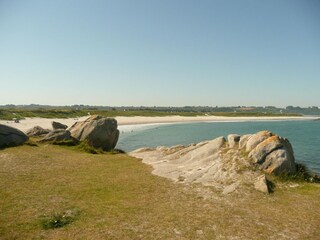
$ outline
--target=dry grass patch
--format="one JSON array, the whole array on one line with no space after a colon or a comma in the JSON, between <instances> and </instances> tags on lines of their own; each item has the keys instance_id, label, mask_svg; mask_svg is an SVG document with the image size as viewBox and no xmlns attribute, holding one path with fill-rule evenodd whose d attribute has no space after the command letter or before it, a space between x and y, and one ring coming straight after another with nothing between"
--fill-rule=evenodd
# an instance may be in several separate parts
<instances>
[{"instance_id":1,"label":"dry grass patch","mask_svg":"<svg viewBox=\"0 0 320 240\"><path fill-rule=\"evenodd\" d=\"M0 239L228 239L232 238L241 239L315 239L320 235L319 224L320 189L318 184L300 183L296 188L284 183L271 195L265 195L255 191L223 196L210 188L196 185L173 184L170 180L152 175L150 167L125 154L90 154L66 147L41 144L37 147L25 146L0 150ZM57 218L62 221L64 214L70 213L73 220L60 227L44 228L43 221Z\"/></svg>"}]
</instances>

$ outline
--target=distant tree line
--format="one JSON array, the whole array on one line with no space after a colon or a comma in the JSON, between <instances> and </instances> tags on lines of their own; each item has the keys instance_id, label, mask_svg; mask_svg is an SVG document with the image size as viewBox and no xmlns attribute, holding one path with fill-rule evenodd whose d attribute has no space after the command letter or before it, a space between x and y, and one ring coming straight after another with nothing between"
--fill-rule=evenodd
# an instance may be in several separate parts
<instances>
[{"instance_id":1,"label":"distant tree line","mask_svg":"<svg viewBox=\"0 0 320 240\"><path fill-rule=\"evenodd\" d=\"M72 110L87 110L110 111L141 111L176 112L182 112L205 113L210 113L221 112L232 113L230 112L239 113L248 113L283 114L291 113L295 114L312 115L320 115L320 111L319 107L314 106L310 107L288 106L285 108L280 108L273 106L258 107L254 106L233 106L229 107L207 106L195 106L173 107L167 107L155 106L151 107L143 106L123 106L119 107L113 106L98 106L82 105L60 106L40 105L36 104L24 105L15 105L9 104L7 105L0 105L0 109L13 109L36 110L42 109L45 110L55 109Z\"/></svg>"}]
</instances>

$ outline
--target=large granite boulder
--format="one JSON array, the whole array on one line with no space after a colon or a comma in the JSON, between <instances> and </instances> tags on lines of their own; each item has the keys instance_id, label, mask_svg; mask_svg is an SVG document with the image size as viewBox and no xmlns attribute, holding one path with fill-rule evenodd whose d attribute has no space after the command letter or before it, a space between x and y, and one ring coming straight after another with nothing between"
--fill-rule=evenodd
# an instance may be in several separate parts
<instances>
[{"instance_id":1,"label":"large granite boulder","mask_svg":"<svg viewBox=\"0 0 320 240\"><path fill-rule=\"evenodd\" d=\"M76 141L71 135L70 131L63 129L58 129L50 132L46 135L39 141L43 142L53 142L70 141Z\"/></svg>"},{"instance_id":2,"label":"large granite boulder","mask_svg":"<svg viewBox=\"0 0 320 240\"><path fill-rule=\"evenodd\" d=\"M53 121L51 122L53 130L62 129L66 129L69 127L67 125L57 122Z\"/></svg>"},{"instance_id":3,"label":"large granite boulder","mask_svg":"<svg viewBox=\"0 0 320 240\"><path fill-rule=\"evenodd\" d=\"M72 127L70 127L71 136L81 141L85 141L89 145L95 148L101 149L107 151L112 150L116 146L119 136L119 131L117 128L117 121L113 118L109 118L95 115L90 117L84 121L80 122L76 122Z\"/></svg>"},{"instance_id":4,"label":"large granite boulder","mask_svg":"<svg viewBox=\"0 0 320 240\"><path fill-rule=\"evenodd\" d=\"M296 173L296 167L294 155L292 147L289 141L286 139L267 131L263 131L253 135L250 137L247 143L247 149L251 149L249 152L249 157L252 158L254 163L258 164L259 168L267 173L275 175L279 175L283 173L292 174ZM255 140L248 148L248 144L251 139Z\"/></svg>"},{"instance_id":5,"label":"large granite boulder","mask_svg":"<svg viewBox=\"0 0 320 240\"><path fill-rule=\"evenodd\" d=\"M51 131L47 129L45 129L39 126L36 126L26 131L27 136L31 137L36 136L42 136L47 134Z\"/></svg>"},{"instance_id":6,"label":"large granite boulder","mask_svg":"<svg viewBox=\"0 0 320 240\"><path fill-rule=\"evenodd\" d=\"M260 143L249 153L249 157L252 157L255 163L260 163L264 162L265 159L268 154L272 152L272 151L281 147L283 147L283 142L286 141L282 138L278 136L272 136Z\"/></svg>"},{"instance_id":7,"label":"large granite boulder","mask_svg":"<svg viewBox=\"0 0 320 240\"><path fill-rule=\"evenodd\" d=\"M0 124L0 148L11 147L21 145L28 140L28 136L26 134L19 130L15 128L8 126Z\"/></svg>"},{"instance_id":8,"label":"large granite boulder","mask_svg":"<svg viewBox=\"0 0 320 240\"><path fill-rule=\"evenodd\" d=\"M293 154L288 151L288 149L279 149L272 152L268 155L267 156L264 162L261 166L261 169L270 174L277 175L279 175L283 173L295 173L296 171L296 165L295 163Z\"/></svg>"}]
</instances>

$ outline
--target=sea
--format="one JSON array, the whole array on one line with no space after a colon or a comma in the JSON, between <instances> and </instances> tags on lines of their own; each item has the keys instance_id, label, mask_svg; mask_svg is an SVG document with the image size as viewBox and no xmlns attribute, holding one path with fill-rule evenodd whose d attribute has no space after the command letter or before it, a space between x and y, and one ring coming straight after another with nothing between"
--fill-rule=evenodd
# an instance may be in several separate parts
<instances>
[{"instance_id":1,"label":"sea","mask_svg":"<svg viewBox=\"0 0 320 240\"><path fill-rule=\"evenodd\" d=\"M272 121L254 121L232 122L213 122L191 123L163 124L151 124L127 126L120 126L120 138L116 147L127 152L144 147L170 146L179 145L187 145L193 143L197 143L206 140L211 140L220 136L228 137L226 136L233 133L242 135L245 134L255 133L262 130L268 130L288 139L293 146L296 162L303 163L312 171L320 174L320 121L312 120L301 120L279 121L274 120Z\"/></svg>"}]
</instances>

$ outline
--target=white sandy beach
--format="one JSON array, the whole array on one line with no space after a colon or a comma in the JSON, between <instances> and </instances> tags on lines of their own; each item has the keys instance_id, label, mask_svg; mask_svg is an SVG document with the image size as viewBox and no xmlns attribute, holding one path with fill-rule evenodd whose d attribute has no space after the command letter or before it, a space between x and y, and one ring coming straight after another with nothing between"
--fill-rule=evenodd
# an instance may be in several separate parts
<instances>
[{"instance_id":1,"label":"white sandy beach","mask_svg":"<svg viewBox=\"0 0 320 240\"><path fill-rule=\"evenodd\" d=\"M177 116L155 117L146 117L136 116L134 117L116 117L120 129L136 128L140 125L146 125L169 124L177 123L200 122L230 122L253 121L276 121L299 120L309 120L316 119L316 117L234 117L212 116L201 116L191 117ZM87 116L84 117L76 118L59 119L59 118L54 119L42 118L27 118L22 120L18 123L12 122L14 121L0 120L0 124L11 126L19 129L25 132L27 130L35 126L41 126L42 128L46 128L51 129L51 122L56 121L65 124L70 127L77 121L81 121L86 120Z\"/></svg>"}]
</instances>

